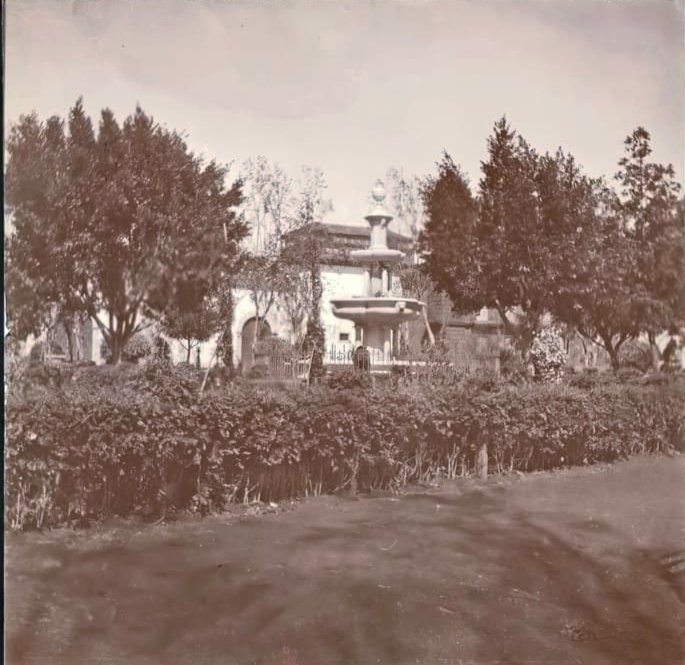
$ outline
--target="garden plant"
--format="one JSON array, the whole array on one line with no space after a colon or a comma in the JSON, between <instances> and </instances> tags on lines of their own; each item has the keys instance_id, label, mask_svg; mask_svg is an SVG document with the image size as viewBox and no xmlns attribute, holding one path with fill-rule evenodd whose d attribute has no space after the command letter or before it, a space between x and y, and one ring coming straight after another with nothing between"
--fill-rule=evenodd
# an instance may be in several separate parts
<instances>
[{"instance_id":1,"label":"garden plant","mask_svg":"<svg viewBox=\"0 0 685 665\"><path fill-rule=\"evenodd\" d=\"M11 386L6 413L6 523L16 529L92 522L111 516L167 517L182 509L203 514L224 509L231 502L273 501L345 490L402 489L405 485L474 474L483 445L488 451L490 473L538 471L624 459L634 455L684 450L682 413L685 403L682 377L666 375L605 375L600 377L572 376L563 382L512 384L494 376L466 378L455 385L406 384L401 381L353 381L348 377L307 389L258 388L244 383L232 383L198 397L199 373L189 366L173 368L167 364L151 362L143 366L81 367L58 385L17 378Z\"/></svg>"}]
</instances>

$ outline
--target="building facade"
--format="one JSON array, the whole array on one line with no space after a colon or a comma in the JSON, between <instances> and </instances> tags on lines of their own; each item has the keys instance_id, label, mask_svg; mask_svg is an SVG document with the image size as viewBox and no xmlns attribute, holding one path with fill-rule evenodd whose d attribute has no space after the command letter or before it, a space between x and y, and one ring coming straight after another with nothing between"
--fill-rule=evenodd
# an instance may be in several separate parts
<instances>
[{"instance_id":1,"label":"building facade","mask_svg":"<svg viewBox=\"0 0 685 665\"><path fill-rule=\"evenodd\" d=\"M364 269L349 256L350 250L363 249L369 247L370 229L365 226L327 224L322 226L326 235L326 245L322 253L321 276L323 291L321 302L321 321L324 328L326 343L324 364L350 364L355 344L361 340L360 332L351 321L334 317L330 301L338 297L364 293ZM501 327L496 312L485 310L472 316L459 316L453 313L446 298L437 294L428 298L427 311L431 328L436 338L443 341L453 351L452 358L461 364L486 363L492 366L496 364L502 340ZM234 354L234 366L248 372L254 360L252 349L255 338L256 312L249 289L237 287L234 291L234 316L231 330ZM261 336L274 336L282 340L292 341L293 331L282 299L276 296L273 304L262 320ZM106 361L107 350L101 330L88 318L81 327L82 360L103 365ZM192 351L191 362L206 368L213 360L219 335L217 334ZM414 258L411 238L388 231L388 248L404 251L407 263L413 263ZM68 339L63 329L56 327L49 355L56 359L68 358ZM169 345L172 362L177 363L187 361L187 351L181 342L162 335ZM424 325L411 324L415 327L413 334L423 341L429 339ZM400 278L395 274L392 278L392 292L401 294ZM24 347L27 353L39 340L29 339Z\"/></svg>"}]
</instances>

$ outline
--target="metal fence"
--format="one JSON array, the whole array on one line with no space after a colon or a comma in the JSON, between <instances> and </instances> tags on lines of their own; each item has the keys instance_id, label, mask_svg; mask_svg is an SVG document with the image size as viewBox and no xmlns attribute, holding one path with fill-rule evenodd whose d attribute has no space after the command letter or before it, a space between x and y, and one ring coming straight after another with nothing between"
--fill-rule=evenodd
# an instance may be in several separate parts
<instances>
[{"instance_id":1,"label":"metal fence","mask_svg":"<svg viewBox=\"0 0 685 665\"><path fill-rule=\"evenodd\" d=\"M450 352L439 354L434 352L414 355L392 355L379 350L367 349L369 371L381 373L396 371L419 376L432 376L438 373L475 373L483 371L499 371L499 354L473 354ZM312 356L280 349L262 357L252 371L257 375L261 374L280 379L308 379ZM348 345L343 346L331 345L323 352L323 365L330 371L341 371L354 368L354 349Z\"/></svg>"}]
</instances>

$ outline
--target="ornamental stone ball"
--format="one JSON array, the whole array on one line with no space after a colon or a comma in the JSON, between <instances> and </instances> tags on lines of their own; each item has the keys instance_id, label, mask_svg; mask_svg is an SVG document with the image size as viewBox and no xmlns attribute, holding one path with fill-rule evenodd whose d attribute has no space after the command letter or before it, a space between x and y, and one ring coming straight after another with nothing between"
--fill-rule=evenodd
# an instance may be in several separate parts
<instances>
[{"instance_id":1,"label":"ornamental stone ball","mask_svg":"<svg viewBox=\"0 0 685 665\"><path fill-rule=\"evenodd\" d=\"M382 204L386 197L386 190L384 184L382 180L378 179L375 184L372 190L372 197L378 205Z\"/></svg>"}]
</instances>

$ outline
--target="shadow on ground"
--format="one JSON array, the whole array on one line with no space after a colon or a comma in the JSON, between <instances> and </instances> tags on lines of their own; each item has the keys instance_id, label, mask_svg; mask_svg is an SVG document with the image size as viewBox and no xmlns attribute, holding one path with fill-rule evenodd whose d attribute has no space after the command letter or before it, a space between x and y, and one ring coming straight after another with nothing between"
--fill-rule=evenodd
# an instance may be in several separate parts
<instances>
[{"instance_id":1,"label":"shadow on ground","mask_svg":"<svg viewBox=\"0 0 685 665\"><path fill-rule=\"evenodd\" d=\"M575 472L553 478L543 475L505 486L494 485L463 493L458 484L439 493L350 501L330 497L305 504L293 512L237 522L221 518L157 528L119 526L78 533L27 534L7 539L7 663L200 663L286 665L405 663L482 665L498 663L679 664L685 661L683 634L683 510L675 493L685 480L685 465L680 460L650 459L619 465L603 473Z\"/></svg>"}]
</instances>

